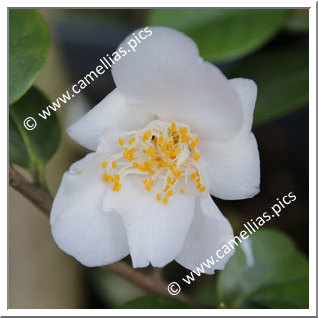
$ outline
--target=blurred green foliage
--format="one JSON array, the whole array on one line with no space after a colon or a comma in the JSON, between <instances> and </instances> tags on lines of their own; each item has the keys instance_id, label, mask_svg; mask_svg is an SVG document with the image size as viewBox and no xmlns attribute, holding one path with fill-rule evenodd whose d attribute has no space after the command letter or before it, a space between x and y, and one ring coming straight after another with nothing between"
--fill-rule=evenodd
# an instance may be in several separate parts
<instances>
[{"instance_id":1,"label":"blurred green foliage","mask_svg":"<svg viewBox=\"0 0 318 318\"><path fill-rule=\"evenodd\" d=\"M309 54L308 47L294 46L288 47L280 47L264 50L248 58L241 61L228 73L229 78L242 77L253 79L256 83L258 87L258 92L254 115L254 126L265 123L275 118L288 114L294 110L304 106L308 102L309 94Z\"/></svg>"},{"instance_id":2,"label":"blurred green foliage","mask_svg":"<svg viewBox=\"0 0 318 318\"><path fill-rule=\"evenodd\" d=\"M241 247L237 248L234 255L227 264L224 270L220 272L218 279L218 289L219 301L224 303L226 308L308 308L309 304L309 283L308 262L306 258L302 253L298 251L291 239L286 235L279 231L271 229L260 229L248 238L250 245L250 252L245 254ZM246 260L249 254L251 255L251 261Z\"/></svg>"},{"instance_id":3,"label":"blurred green foliage","mask_svg":"<svg viewBox=\"0 0 318 318\"><path fill-rule=\"evenodd\" d=\"M33 130L26 130L23 124L26 117L30 117L37 118L37 114L50 103L47 97L36 88L30 88L39 74L45 63L50 45L50 35L49 30L44 20L37 10L33 9L9 9L9 104L11 104L9 111L9 151L10 161L23 167L30 170L36 183L45 187L44 166L57 150L61 137L61 132L56 114L52 114L48 120L38 122L37 127Z\"/></svg>"},{"instance_id":4,"label":"blurred green foliage","mask_svg":"<svg viewBox=\"0 0 318 318\"><path fill-rule=\"evenodd\" d=\"M162 25L171 27L179 30L187 34L195 41L199 48L201 56L205 59L214 62L223 62L239 58L256 50L270 40L283 26L286 20L287 10L277 9L155 9L150 12L148 20L148 25Z\"/></svg>"},{"instance_id":5,"label":"blurred green foliage","mask_svg":"<svg viewBox=\"0 0 318 318\"><path fill-rule=\"evenodd\" d=\"M44 166L57 150L61 139L61 133L57 116L54 112L47 120L40 120L34 130L26 130L23 125L23 122L25 118L30 116L36 118L38 113L47 105L50 103L46 96L37 89L32 87L25 95L9 107L9 153L11 161L31 171L36 178L42 178L42 171ZM36 180L41 183L42 180Z\"/></svg>"},{"instance_id":6,"label":"blurred green foliage","mask_svg":"<svg viewBox=\"0 0 318 318\"><path fill-rule=\"evenodd\" d=\"M50 44L50 33L44 20L36 9L10 9L9 12L9 100L10 104L18 100L30 87L33 83L43 67L47 57Z\"/></svg>"}]
</instances>

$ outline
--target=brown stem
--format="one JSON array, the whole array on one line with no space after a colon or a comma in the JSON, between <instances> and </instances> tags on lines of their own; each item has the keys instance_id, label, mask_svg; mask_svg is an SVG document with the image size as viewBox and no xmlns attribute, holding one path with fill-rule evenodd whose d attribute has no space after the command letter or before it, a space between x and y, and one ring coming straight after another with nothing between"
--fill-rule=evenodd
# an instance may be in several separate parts
<instances>
[{"instance_id":1,"label":"brown stem","mask_svg":"<svg viewBox=\"0 0 318 318\"><path fill-rule=\"evenodd\" d=\"M146 275L132 268L124 262L119 262L106 266L107 268L125 278L132 283L145 290L154 294L169 296L171 296L167 289L168 284L162 279L157 277L153 277L152 275ZM185 301L196 306L199 306L194 301L188 298L182 294L172 297L175 297Z\"/></svg>"},{"instance_id":2,"label":"brown stem","mask_svg":"<svg viewBox=\"0 0 318 318\"><path fill-rule=\"evenodd\" d=\"M191 299L188 298L181 293L176 296L171 296L167 289L167 283L157 276L147 275L144 274L139 271L135 270L122 261L106 266L106 268L118 274L137 286L151 293L161 295L175 297L187 302L197 307L202 307ZM19 172L15 170L11 163L9 166L9 184L20 193L29 200L47 216L49 217L52 205L53 199L46 191L25 179Z\"/></svg>"},{"instance_id":3,"label":"brown stem","mask_svg":"<svg viewBox=\"0 0 318 318\"><path fill-rule=\"evenodd\" d=\"M160 268L154 267L152 270L151 274L153 278L154 279L159 281L163 279L162 276L162 268Z\"/></svg>"},{"instance_id":4,"label":"brown stem","mask_svg":"<svg viewBox=\"0 0 318 318\"><path fill-rule=\"evenodd\" d=\"M24 196L43 212L45 215L49 216L51 211L52 203L52 197L43 189L30 182L23 177L19 172L15 170L11 164L9 166L9 182L10 186L14 188Z\"/></svg>"}]
</instances>

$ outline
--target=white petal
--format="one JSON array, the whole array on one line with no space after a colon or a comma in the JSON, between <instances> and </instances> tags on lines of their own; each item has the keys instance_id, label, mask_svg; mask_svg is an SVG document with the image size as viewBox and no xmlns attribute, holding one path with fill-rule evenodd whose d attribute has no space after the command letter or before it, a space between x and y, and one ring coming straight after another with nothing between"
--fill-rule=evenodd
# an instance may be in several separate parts
<instances>
[{"instance_id":1,"label":"white petal","mask_svg":"<svg viewBox=\"0 0 318 318\"><path fill-rule=\"evenodd\" d=\"M253 117L254 110L257 96L257 87L256 83L252 80L243 78L237 78L229 80L229 81L238 94L240 98L244 113L244 122L242 127L242 131L249 133L252 127Z\"/></svg>"},{"instance_id":2,"label":"white petal","mask_svg":"<svg viewBox=\"0 0 318 318\"><path fill-rule=\"evenodd\" d=\"M88 112L79 120L70 126L67 131L71 138L88 149L96 151L99 141L99 139L105 129L115 127L120 130L127 131L144 127L149 122L154 119L152 116L144 111L143 112L127 102L116 88L109 94L98 104Z\"/></svg>"},{"instance_id":3,"label":"white petal","mask_svg":"<svg viewBox=\"0 0 318 318\"><path fill-rule=\"evenodd\" d=\"M244 122L240 131L232 140L224 141L220 142L216 141L202 141L200 144L201 150L204 155L202 159L204 168L208 177L208 182L210 186L210 193L215 196L222 199L232 200L243 199L255 196L259 192L260 178L260 165L259 154L256 140L251 131L253 116L257 94L257 87L254 81L242 78L230 79L229 82L235 89L240 97L244 112Z\"/></svg>"},{"instance_id":4,"label":"white petal","mask_svg":"<svg viewBox=\"0 0 318 318\"><path fill-rule=\"evenodd\" d=\"M111 192L104 198L104 210L113 211L117 211L123 218L126 228L130 253L134 267L146 267L150 263L156 267L161 267L172 261L182 248L186 234L191 222L194 208L194 199L183 195L175 195L170 198L167 206L156 200L156 191L146 192L142 183L142 178L134 176L128 176L123 180L120 192Z\"/></svg>"},{"instance_id":5,"label":"white petal","mask_svg":"<svg viewBox=\"0 0 318 318\"><path fill-rule=\"evenodd\" d=\"M231 200L236 200L248 198L255 196L259 192L260 180L260 165L259 154L256 140L252 132L248 134L240 134L231 141L227 142L201 142L200 144L202 155L202 160L206 176L209 180L210 192L212 195L222 199Z\"/></svg>"},{"instance_id":6,"label":"white petal","mask_svg":"<svg viewBox=\"0 0 318 318\"><path fill-rule=\"evenodd\" d=\"M77 162L71 166L70 171L64 174L60 187L54 201L52 209L50 222L53 236L58 246L64 251L74 257L85 266L97 266L106 265L118 261L128 254L128 245L124 226L120 215L113 213L107 213L102 211L102 202L106 187L102 182L102 172L100 166L103 158L94 154L89 154L83 159Z\"/></svg>"},{"instance_id":7,"label":"white petal","mask_svg":"<svg viewBox=\"0 0 318 318\"><path fill-rule=\"evenodd\" d=\"M210 264L210 268L204 265L202 266L206 274L213 274L215 270L219 270L224 269L225 264L233 254L233 250L227 250L227 255L221 247L233 239L233 233L231 225L228 221L222 214L212 200L210 196L207 194L197 200L194 216L183 248L179 255L177 256L176 261L183 266L190 270L196 270L197 267L201 268L203 262L208 265L207 259L211 261L211 255L215 263L215 265ZM221 258L217 258L218 254ZM219 248L222 251L218 252Z\"/></svg>"},{"instance_id":8,"label":"white petal","mask_svg":"<svg viewBox=\"0 0 318 318\"><path fill-rule=\"evenodd\" d=\"M192 40L182 33L166 27L151 27L152 34L138 45L135 52L131 52L120 59L112 68L112 73L117 87L124 96L137 106L146 111L152 112L163 120L174 120L188 124L203 138L225 139L238 133L243 121L243 112L239 97L234 88L216 66L201 59L196 45ZM120 44L119 48L129 49L128 43L132 36L130 35ZM134 34L139 34L140 30L136 30Z\"/></svg>"}]
</instances>

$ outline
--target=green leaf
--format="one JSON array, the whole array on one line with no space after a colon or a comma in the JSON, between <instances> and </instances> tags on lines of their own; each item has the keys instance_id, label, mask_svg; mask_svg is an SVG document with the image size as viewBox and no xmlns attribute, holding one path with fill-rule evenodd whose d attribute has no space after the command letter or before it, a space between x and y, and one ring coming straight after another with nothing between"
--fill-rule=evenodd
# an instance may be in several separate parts
<instances>
[{"instance_id":1,"label":"green leaf","mask_svg":"<svg viewBox=\"0 0 318 318\"><path fill-rule=\"evenodd\" d=\"M309 298L309 283L308 262L305 256L297 250L294 244L290 238L281 232L273 229L263 229L258 231L249 237L250 242L251 252L253 259L248 263L242 248L238 248L234 255L220 274L217 285L219 301L224 303L226 308L308 308Z\"/></svg>"},{"instance_id":2,"label":"green leaf","mask_svg":"<svg viewBox=\"0 0 318 318\"><path fill-rule=\"evenodd\" d=\"M242 61L228 74L229 78L236 77L242 77L249 78L255 81L258 87L258 93L254 117L254 126L258 125L275 118L280 117L294 110L304 106L308 102L309 96L309 63L308 48L298 47L277 47L279 48L264 51Z\"/></svg>"},{"instance_id":3,"label":"green leaf","mask_svg":"<svg viewBox=\"0 0 318 318\"><path fill-rule=\"evenodd\" d=\"M147 23L150 25L161 25L175 28L187 34L195 41L199 48L201 56L205 59L217 62L230 60L239 58L254 51L267 42L283 27L286 18L287 10L275 9L182 9L155 9L150 12Z\"/></svg>"},{"instance_id":4,"label":"green leaf","mask_svg":"<svg viewBox=\"0 0 318 318\"><path fill-rule=\"evenodd\" d=\"M31 88L22 98L10 106L9 111L9 150L10 160L14 163L19 165L29 170L35 175L41 173L45 163L51 158L57 149L60 141L61 136L58 118L54 112L52 115L45 120L39 117L38 113L50 103L46 96L42 94L37 88ZM28 117L32 117L37 121L37 125L34 130L27 130L24 126L24 120Z\"/></svg>"},{"instance_id":5,"label":"green leaf","mask_svg":"<svg viewBox=\"0 0 318 318\"><path fill-rule=\"evenodd\" d=\"M145 296L147 297L142 297L129 301L117 308L122 309L188 309L192 308L191 306L177 299L173 299L169 297L157 296Z\"/></svg>"},{"instance_id":6,"label":"green leaf","mask_svg":"<svg viewBox=\"0 0 318 318\"><path fill-rule=\"evenodd\" d=\"M50 36L48 28L44 20L36 9L10 9L9 12L9 103L11 104L16 101L29 89L43 67L47 57L50 44Z\"/></svg>"}]
</instances>

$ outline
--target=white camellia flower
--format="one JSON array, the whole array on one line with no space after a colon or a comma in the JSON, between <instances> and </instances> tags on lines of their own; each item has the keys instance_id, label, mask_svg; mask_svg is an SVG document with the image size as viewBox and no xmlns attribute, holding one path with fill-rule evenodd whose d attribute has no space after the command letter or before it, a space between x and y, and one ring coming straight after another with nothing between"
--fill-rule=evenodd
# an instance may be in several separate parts
<instances>
[{"instance_id":1,"label":"white camellia flower","mask_svg":"<svg viewBox=\"0 0 318 318\"><path fill-rule=\"evenodd\" d=\"M64 175L53 205L50 221L54 238L60 248L86 266L102 266L118 261L130 254L134 268L147 266L162 267L174 260L188 269L193 270L221 249L221 256L217 263L205 272L212 274L215 269L223 269L233 252L221 248L233 237L232 227L213 201L210 195L223 199L234 200L252 197L259 192L260 174L259 154L255 138L251 131L257 88L252 80L240 78L228 80L217 67L201 58L195 43L181 32L165 27L153 27L151 36L141 42L134 52L129 53L113 65L112 72L116 88L81 119L68 128L68 133L73 139L93 152L72 165ZM128 36L119 46L127 49Z\"/></svg>"}]
</instances>

